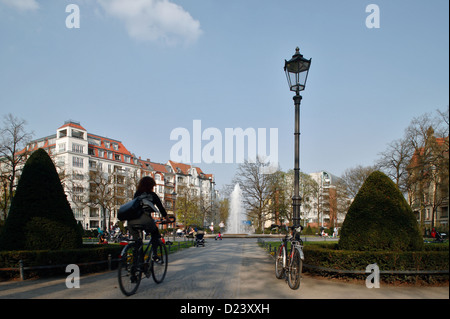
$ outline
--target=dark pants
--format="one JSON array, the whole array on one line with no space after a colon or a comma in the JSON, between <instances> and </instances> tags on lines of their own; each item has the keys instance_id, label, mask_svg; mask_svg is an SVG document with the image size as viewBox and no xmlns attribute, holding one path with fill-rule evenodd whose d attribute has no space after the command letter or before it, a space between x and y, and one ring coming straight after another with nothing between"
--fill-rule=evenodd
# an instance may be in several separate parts
<instances>
[{"instance_id":1,"label":"dark pants","mask_svg":"<svg viewBox=\"0 0 450 319\"><path fill-rule=\"evenodd\" d=\"M150 213L146 212L142 214L140 218L128 221L128 226L137 225L142 225L146 228L143 229L148 233L149 231L151 235L151 241L154 253L155 251L156 253L157 244L158 244L161 237L157 226L154 220L150 217ZM130 233L135 240L140 237L140 232L141 231L135 230L131 227L129 227Z\"/></svg>"}]
</instances>

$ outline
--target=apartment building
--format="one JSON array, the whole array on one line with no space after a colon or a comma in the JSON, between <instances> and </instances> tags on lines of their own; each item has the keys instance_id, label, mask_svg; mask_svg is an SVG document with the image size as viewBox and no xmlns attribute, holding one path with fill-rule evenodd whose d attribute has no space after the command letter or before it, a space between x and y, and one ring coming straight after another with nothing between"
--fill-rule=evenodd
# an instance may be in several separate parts
<instances>
[{"instance_id":1,"label":"apartment building","mask_svg":"<svg viewBox=\"0 0 450 319\"><path fill-rule=\"evenodd\" d=\"M309 175L317 184L317 188L306 198L304 198L304 203L302 206L302 217L305 218L307 224L313 227L330 227L336 225L342 224L346 214L339 214L338 211L337 184L338 177L326 171L319 171L321 172L310 173Z\"/></svg>"},{"instance_id":2,"label":"apartment building","mask_svg":"<svg viewBox=\"0 0 450 319\"><path fill-rule=\"evenodd\" d=\"M416 216L417 220L422 227L429 230L434 226L441 230L448 230L449 224L449 151L448 137L444 138L437 138L432 135L425 144L426 146L415 150L407 169L409 185L408 190L408 201Z\"/></svg>"},{"instance_id":3,"label":"apartment building","mask_svg":"<svg viewBox=\"0 0 450 319\"><path fill-rule=\"evenodd\" d=\"M90 133L79 122L68 121L56 130L56 134L34 140L28 144L27 151L32 151L42 148L47 151L53 160L59 174L76 220L80 222L85 229L105 228L118 222L117 213L119 206L132 199L138 182L143 176L151 176L155 179L156 185L155 192L159 195L169 214L175 210L177 192L181 186L188 187L193 193L215 201L217 193L215 189L214 175L210 174L204 174L200 168L168 160L166 164L152 162L148 159L144 160L130 152L119 140Z\"/></svg>"}]
</instances>

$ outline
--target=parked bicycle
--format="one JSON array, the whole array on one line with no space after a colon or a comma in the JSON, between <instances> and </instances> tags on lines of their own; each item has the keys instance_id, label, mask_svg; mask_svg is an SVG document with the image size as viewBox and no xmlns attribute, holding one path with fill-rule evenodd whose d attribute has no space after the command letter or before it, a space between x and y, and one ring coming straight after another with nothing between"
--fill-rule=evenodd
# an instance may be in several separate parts
<instances>
[{"instance_id":1,"label":"parked bicycle","mask_svg":"<svg viewBox=\"0 0 450 319\"><path fill-rule=\"evenodd\" d=\"M119 257L120 258L118 270L118 276L119 286L123 294L127 296L133 295L137 290L140 284L143 273L147 279L151 276L157 284L162 283L166 275L168 264L168 258L167 249L163 237L159 240L156 249L152 248L151 239L144 250L142 234L144 227L143 225L133 225L132 227L140 233L140 237L136 240L130 241L123 249ZM159 224L175 223L175 217L170 217L170 222L163 220L154 220Z\"/></svg>"},{"instance_id":2,"label":"parked bicycle","mask_svg":"<svg viewBox=\"0 0 450 319\"><path fill-rule=\"evenodd\" d=\"M288 228L292 231L292 235L289 231L282 240L282 243L278 249L275 256L275 272L276 278L280 279L285 278L290 288L294 290L300 288L300 283L303 264L304 257L303 250L303 242L300 237L301 232L303 228L302 226L292 226ZM274 226L281 227L276 225Z\"/></svg>"}]
</instances>

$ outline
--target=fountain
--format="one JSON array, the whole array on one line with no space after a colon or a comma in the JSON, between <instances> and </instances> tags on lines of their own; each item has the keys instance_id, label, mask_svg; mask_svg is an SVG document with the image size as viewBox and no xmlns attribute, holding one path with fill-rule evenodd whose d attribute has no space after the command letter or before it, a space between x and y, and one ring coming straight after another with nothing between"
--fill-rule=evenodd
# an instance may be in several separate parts
<instances>
[{"instance_id":1,"label":"fountain","mask_svg":"<svg viewBox=\"0 0 450 319\"><path fill-rule=\"evenodd\" d=\"M234 188L233 192L231 193L230 200L230 209L229 216L227 221L225 234L248 234L248 229L244 223L247 219L244 209L242 205L242 192L238 183L237 183Z\"/></svg>"}]
</instances>

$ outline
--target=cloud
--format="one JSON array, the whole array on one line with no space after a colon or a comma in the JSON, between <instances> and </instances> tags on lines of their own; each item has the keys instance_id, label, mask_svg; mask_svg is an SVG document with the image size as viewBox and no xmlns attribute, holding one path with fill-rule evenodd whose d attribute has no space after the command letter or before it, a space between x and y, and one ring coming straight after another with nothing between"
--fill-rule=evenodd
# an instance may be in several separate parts
<instances>
[{"instance_id":1,"label":"cloud","mask_svg":"<svg viewBox=\"0 0 450 319\"><path fill-rule=\"evenodd\" d=\"M23 11L32 10L30 11L36 10L39 8L39 4L34 0L0 0L0 3L3 3L9 6L21 10L19 11Z\"/></svg>"},{"instance_id":2,"label":"cloud","mask_svg":"<svg viewBox=\"0 0 450 319\"><path fill-rule=\"evenodd\" d=\"M199 21L196 20L186 11L182 7L167 0L96 0L102 6L106 13L119 19L124 23L128 33L133 38L142 41L162 42L169 45L175 45L180 43L187 44L194 43L202 33Z\"/></svg>"}]
</instances>

